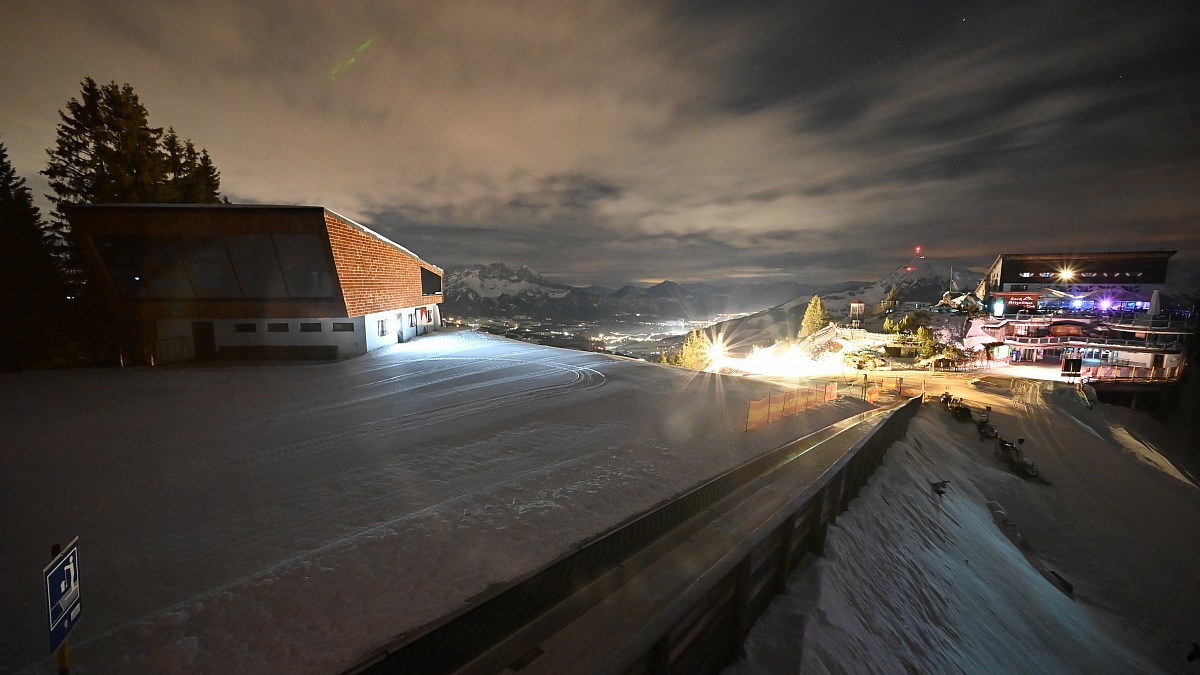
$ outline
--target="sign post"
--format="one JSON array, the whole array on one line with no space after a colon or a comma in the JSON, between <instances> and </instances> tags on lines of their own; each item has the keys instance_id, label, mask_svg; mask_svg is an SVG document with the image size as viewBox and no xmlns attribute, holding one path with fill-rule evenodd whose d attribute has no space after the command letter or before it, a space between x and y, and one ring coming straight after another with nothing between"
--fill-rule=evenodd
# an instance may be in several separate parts
<instances>
[{"instance_id":1,"label":"sign post","mask_svg":"<svg viewBox=\"0 0 1200 675\"><path fill-rule=\"evenodd\" d=\"M60 673L69 668L69 646L65 641L69 633L77 623L80 612L80 572L78 546L78 536L59 552L57 544L52 551L56 556L43 570L46 591L47 613L51 651L58 650Z\"/></svg>"}]
</instances>

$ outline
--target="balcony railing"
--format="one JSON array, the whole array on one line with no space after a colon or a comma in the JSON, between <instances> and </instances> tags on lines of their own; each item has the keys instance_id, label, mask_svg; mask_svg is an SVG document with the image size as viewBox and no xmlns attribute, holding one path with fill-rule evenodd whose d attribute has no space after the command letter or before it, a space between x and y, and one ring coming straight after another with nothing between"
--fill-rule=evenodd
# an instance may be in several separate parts
<instances>
[{"instance_id":1,"label":"balcony railing","mask_svg":"<svg viewBox=\"0 0 1200 675\"><path fill-rule=\"evenodd\" d=\"M1009 344L1015 344L1021 346L1077 346L1081 347L1098 346L1115 346L1136 348L1159 351L1178 350L1183 346L1183 340L1157 341L1120 339L1082 336L1051 336L1041 337L1019 336L1005 336L1004 341Z\"/></svg>"}]
</instances>

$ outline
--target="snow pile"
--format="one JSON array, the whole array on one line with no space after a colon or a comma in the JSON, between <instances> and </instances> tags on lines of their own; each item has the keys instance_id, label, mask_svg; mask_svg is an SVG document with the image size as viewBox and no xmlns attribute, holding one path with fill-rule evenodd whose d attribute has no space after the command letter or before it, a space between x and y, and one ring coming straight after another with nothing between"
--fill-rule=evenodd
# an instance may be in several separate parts
<instances>
[{"instance_id":1,"label":"snow pile","mask_svg":"<svg viewBox=\"0 0 1200 675\"><path fill-rule=\"evenodd\" d=\"M1185 669L1199 603L1193 562L1200 548L1194 536L1200 521L1199 492L1093 434L1090 426L1071 418L1047 427L1042 423L1072 412L1034 386L1014 394L974 392L975 398L994 406L1001 435L1030 435L1027 447L1052 485L1024 481L1003 469L970 425L958 425L936 405L927 405L912 423L907 438L895 444L869 484L830 530L824 557L792 577L790 591L769 608L751 632L747 659L728 669L729 673L912 672L1024 673L1045 672L1127 673ZM1046 570L1057 572L1074 586L1073 596L1055 586ZM945 496L936 495L932 482L950 481ZM988 504L995 499L1003 509L995 518Z\"/></svg>"}]
</instances>

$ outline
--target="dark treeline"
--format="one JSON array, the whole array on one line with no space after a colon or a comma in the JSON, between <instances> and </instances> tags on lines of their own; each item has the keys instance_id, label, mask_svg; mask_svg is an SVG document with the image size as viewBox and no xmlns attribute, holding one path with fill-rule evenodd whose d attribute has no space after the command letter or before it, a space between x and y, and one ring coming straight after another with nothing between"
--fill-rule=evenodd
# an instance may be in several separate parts
<instances>
[{"instance_id":1,"label":"dark treeline","mask_svg":"<svg viewBox=\"0 0 1200 675\"><path fill-rule=\"evenodd\" d=\"M220 175L205 149L196 147L190 139L181 139L172 128L150 127L148 113L129 84L98 85L90 76L83 81L80 97L69 100L60 115L55 146L47 150L48 164L40 173L47 177L52 194L45 195L53 206L49 221L44 220L28 187L12 165L0 135L0 311L12 322L0 347L0 370L107 363L114 358L121 328L106 316L101 296L80 257L80 249L61 208L73 204L134 203L220 203Z\"/></svg>"}]
</instances>

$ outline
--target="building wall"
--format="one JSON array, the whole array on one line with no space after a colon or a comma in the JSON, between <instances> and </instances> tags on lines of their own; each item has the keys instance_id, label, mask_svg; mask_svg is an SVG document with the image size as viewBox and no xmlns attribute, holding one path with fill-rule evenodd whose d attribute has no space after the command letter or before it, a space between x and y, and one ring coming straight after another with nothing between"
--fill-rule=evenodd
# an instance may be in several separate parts
<instances>
[{"instance_id":1,"label":"building wall","mask_svg":"<svg viewBox=\"0 0 1200 675\"><path fill-rule=\"evenodd\" d=\"M339 358L348 358L366 353L369 344L364 327L364 317L344 318L230 319L213 320L215 348L219 351L223 347L256 346L337 346ZM156 351L175 355L183 347L187 358L195 358L195 346L193 342L193 320L165 319L157 321ZM322 329L318 332L301 332L300 323L319 323ZM268 324L287 324L287 332L273 332L268 329ZM353 331L333 331L334 323L353 325ZM254 332L241 332L237 329L239 324L252 324L255 328Z\"/></svg>"},{"instance_id":2,"label":"building wall","mask_svg":"<svg viewBox=\"0 0 1200 675\"><path fill-rule=\"evenodd\" d=\"M407 342L418 336L440 329L440 312L437 304L416 307L402 308L398 310L373 313L363 317L366 326L368 351L392 344Z\"/></svg>"},{"instance_id":3,"label":"building wall","mask_svg":"<svg viewBox=\"0 0 1200 675\"><path fill-rule=\"evenodd\" d=\"M400 247L388 243L326 212L325 219L334 259L348 314L352 316L362 316L408 308L433 305L441 302L442 295L426 295L422 294L421 269L427 269L441 277L441 270L423 261Z\"/></svg>"}]
</instances>

